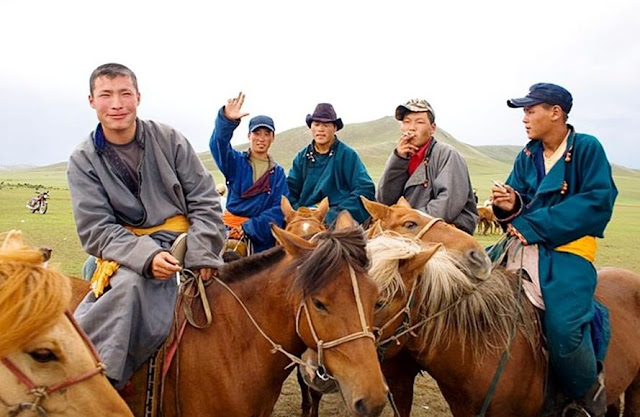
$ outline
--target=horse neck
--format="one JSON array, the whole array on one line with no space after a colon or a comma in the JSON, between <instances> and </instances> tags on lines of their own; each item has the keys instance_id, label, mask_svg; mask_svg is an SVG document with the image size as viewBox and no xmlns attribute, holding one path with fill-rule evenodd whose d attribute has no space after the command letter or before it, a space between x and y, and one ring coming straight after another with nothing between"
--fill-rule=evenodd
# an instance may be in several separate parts
<instances>
[{"instance_id":1,"label":"horse neck","mask_svg":"<svg viewBox=\"0 0 640 417\"><path fill-rule=\"evenodd\" d=\"M281 352L272 353L273 346L268 342L253 323L237 299L217 282L213 282L207 292L213 315L211 326L203 331L190 328L181 347L180 363L181 373L195 376L206 375L206 379L201 382L217 393L214 399L206 399L194 406L201 415L251 414L256 415L270 415L271 399L275 400L292 368L284 369L291 361ZM297 300L288 296L288 289L293 278L291 273L285 274L285 262L280 262L254 275L228 285L241 301L263 332L272 340L288 352L299 356L306 348L295 332L295 316ZM184 402L187 394L181 390ZM252 388L248 391L244 388L248 386Z\"/></svg>"}]
</instances>

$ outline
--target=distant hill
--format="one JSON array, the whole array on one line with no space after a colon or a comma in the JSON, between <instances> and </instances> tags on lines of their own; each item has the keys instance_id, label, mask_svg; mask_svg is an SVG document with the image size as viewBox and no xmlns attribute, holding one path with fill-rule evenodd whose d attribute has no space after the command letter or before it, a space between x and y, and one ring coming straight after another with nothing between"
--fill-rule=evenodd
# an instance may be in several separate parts
<instances>
[{"instance_id":1,"label":"distant hill","mask_svg":"<svg viewBox=\"0 0 640 417\"><path fill-rule=\"evenodd\" d=\"M371 121L346 125L338 134L339 138L352 147L359 153L371 176L376 183L382 173L387 158L396 145L399 135L399 122L390 116ZM457 140L446 131L438 127L435 136L437 140L451 145L461 153L467 162L475 186L479 184L479 189L483 190L490 186L489 178L504 179L510 171L514 158L523 147L514 145L490 146L472 146ZM288 171L295 155L312 140L310 131L305 125L282 132L278 132L270 154ZM45 173L66 172L66 161L43 167L33 167L19 171L35 175ZM218 181L222 178L209 152L198 153L202 161ZM640 177L640 170L636 170L614 165L614 174L629 177ZM248 142L235 147L240 150L247 150ZM236 133L245 136L245 130L239 129Z\"/></svg>"}]
</instances>

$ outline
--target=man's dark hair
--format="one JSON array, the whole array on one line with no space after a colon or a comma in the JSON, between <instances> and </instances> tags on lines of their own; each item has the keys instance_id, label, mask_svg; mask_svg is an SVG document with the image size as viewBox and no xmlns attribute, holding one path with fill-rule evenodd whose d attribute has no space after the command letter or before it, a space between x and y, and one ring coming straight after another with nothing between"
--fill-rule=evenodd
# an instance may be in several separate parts
<instances>
[{"instance_id":1,"label":"man's dark hair","mask_svg":"<svg viewBox=\"0 0 640 417\"><path fill-rule=\"evenodd\" d=\"M547 103L540 103L543 108L545 108L545 110L550 110L554 105ZM569 117L568 113L561 109L562 113L563 113L564 121L567 122Z\"/></svg>"},{"instance_id":2,"label":"man's dark hair","mask_svg":"<svg viewBox=\"0 0 640 417\"><path fill-rule=\"evenodd\" d=\"M136 75L130 69L123 65L115 63L108 63L98 66L92 73L90 77L90 94L92 94L95 86L95 80L99 77L104 76L110 79L120 76L130 77L137 92L139 92L138 87Z\"/></svg>"}]
</instances>

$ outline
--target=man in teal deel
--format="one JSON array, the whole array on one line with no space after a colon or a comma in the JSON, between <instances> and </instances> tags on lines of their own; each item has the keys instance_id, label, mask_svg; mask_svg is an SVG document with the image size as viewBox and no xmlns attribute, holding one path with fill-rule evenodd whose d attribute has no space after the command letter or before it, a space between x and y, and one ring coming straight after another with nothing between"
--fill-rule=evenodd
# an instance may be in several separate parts
<instances>
[{"instance_id":1,"label":"man in teal deel","mask_svg":"<svg viewBox=\"0 0 640 417\"><path fill-rule=\"evenodd\" d=\"M523 121L530 142L517 156L505 186L495 185L492 190L494 213L510 234L517 237L523 245L537 245L539 260L539 278L545 306L544 329L547 339L551 370L572 402L565 408L567 416L605 416L606 406L602 362L605 356L609 333L607 310L593 299L597 281L597 273L593 265L596 251L596 237L602 238L606 226L611 218L617 190L612 177L611 168L602 145L594 136L578 133L566 122L572 106L572 96L567 90L554 84L539 83L532 86L527 97L507 100L508 107L525 109Z\"/></svg>"},{"instance_id":2,"label":"man in teal deel","mask_svg":"<svg viewBox=\"0 0 640 417\"><path fill-rule=\"evenodd\" d=\"M313 114L307 115L306 122L311 131L313 138L312 142L298 153L295 157L287 179L290 201L294 209L304 206L308 207L317 205L325 196L329 198L330 209L324 221L331 226L338 213L343 210L348 210L353 218L362 224L370 217L362 204L360 196L374 200L374 184L357 152L337 138L336 134L343 126L342 120L338 118L332 105L327 103L319 103Z\"/></svg>"}]
</instances>

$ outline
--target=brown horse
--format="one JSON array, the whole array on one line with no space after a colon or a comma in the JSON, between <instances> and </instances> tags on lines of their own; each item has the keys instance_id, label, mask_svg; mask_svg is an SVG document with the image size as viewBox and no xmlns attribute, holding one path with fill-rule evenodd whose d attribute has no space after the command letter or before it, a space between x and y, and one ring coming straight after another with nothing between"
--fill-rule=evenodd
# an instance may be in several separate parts
<instances>
[{"instance_id":1,"label":"brown horse","mask_svg":"<svg viewBox=\"0 0 640 417\"><path fill-rule=\"evenodd\" d=\"M478 233L485 235L488 233L490 234L499 233L500 231L500 226L494 214L491 206L486 207L482 206L477 208L478 214L478 224L477 229Z\"/></svg>"},{"instance_id":2,"label":"brown horse","mask_svg":"<svg viewBox=\"0 0 640 417\"><path fill-rule=\"evenodd\" d=\"M387 389L375 353L375 345L369 329L378 295L378 288L366 273L368 263L362 229L352 227L353 220L347 215L338 216L336 231L322 233L310 242L277 228L273 229L280 246L226 265L220 270L221 280L208 286L207 297L212 307L213 322L209 328L202 330L187 326L176 360L172 364L166 381L163 405L165 416L197 416L208 415L243 416L270 416L284 382L290 372L291 355L299 356L307 348L322 349L325 367L339 380L342 395L349 410L357 416L378 416L385 406ZM204 320L203 310L195 309L195 320Z\"/></svg>"},{"instance_id":3,"label":"brown horse","mask_svg":"<svg viewBox=\"0 0 640 417\"><path fill-rule=\"evenodd\" d=\"M0 248L0 352L0 416L34 415L56 417L106 416L113 417L132 416L131 412L102 373L102 368L92 347L72 320L65 312L70 298L69 282L67 277L43 266L43 252L25 245L19 232L8 232Z\"/></svg>"},{"instance_id":4,"label":"brown horse","mask_svg":"<svg viewBox=\"0 0 640 417\"><path fill-rule=\"evenodd\" d=\"M294 210L286 196L282 196L281 201L281 208L283 212L285 220L285 230L300 237L310 237L327 229L324 223L324 219L329 209L329 201L327 196L318 204L317 209L311 209L307 207L301 207L297 210Z\"/></svg>"},{"instance_id":5,"label":"brown horse","mask_svg":"<svg viewBox=\"0 0 640 417\"><path fill-rule=\"evenodd\" d=\"M417 209L413 209L404 197L401 197L395 205L389 206L371 201L361 196L362 202L374 221L374 225L369 230L369 237L373 237L381 230L393 231L403 235L415 236L425 242L442 243L450 251L455 251L463 264L472 276L481 277L487 277L491 270L491 261L481 245L470 235L452 225L445 223L442 219L434 218Z\"/></svg>"},{"instance_id":6,"label":"brown horse","mask_svg":"<svg viewBox=\"0 0 640 417\"><path fill-rule=\"evenodd\" d=\"M407 332L402 337L398 353L382 366L402 417L410 415L414 377L420 369L426 370L437 382L454 416L471 416L479 413L505 350L509 349L509 355L490 404L485 415L495 417L540 415L543 404L547 363L542 349L536 315L530 303L519 293L518 276L497 268L484 280L474 279L461 272L456 260L445 252L437 254L424 263L424 269L403 267L398 259L411 259L420 255L425 249L394 237L400 256L390 258L397 270L386 268L387 273L382 275L374 271L376 262L383 262L385 254L376 248L375 238L368 246L372 259L376 260L370 271L371 276L381 284L389 302L376 315L376 319L387 320L395 317L396 312L407 305L411 292L396 289L417 288L408 328L415 327L416 337ZM596 298L609 308L611 324L611 340L605 363L607 398L610 404L606 417L619 416L618 399L624 394L625 409L624 417L640 417L640 276L625 270L612 268L599 271Z\"/></svg>"}]
</instances>

